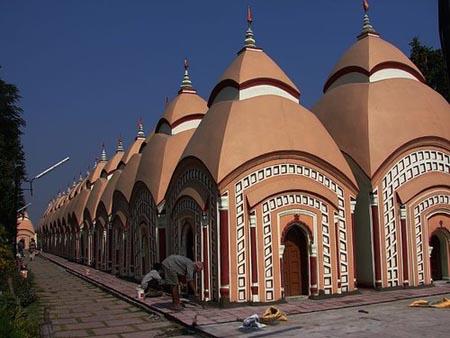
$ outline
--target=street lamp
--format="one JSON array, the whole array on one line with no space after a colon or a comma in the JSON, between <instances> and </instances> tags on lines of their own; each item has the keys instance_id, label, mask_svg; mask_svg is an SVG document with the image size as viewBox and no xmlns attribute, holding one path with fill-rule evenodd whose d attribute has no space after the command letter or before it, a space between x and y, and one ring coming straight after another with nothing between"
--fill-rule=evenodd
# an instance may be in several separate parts
<instances>
[{"instance_id":1,"label":"street lamp","mask_svg":"<svg viewBox=\"0 0 450 338\"><path fill-rule=\"evenodd\" d=\"M62 160L48 168L34 177L30 180L28 181L30 184L30 188L28 189L26 189L30 191L31 196L33 196L33 181L42 177L51 171L55 169L66 162L71 158L67 157Z\"/></svg>"},{"instance_id":2,"label":"street lamp","mask_svg":"<svg viewBox=\"0 0 450 338\"><path fill-rule=\"evenodd\" d=\"M29 203L19 209L17 211L18 215L22 210L24 210L29 207L32 203Z\"/></svg>"}]
</instances>

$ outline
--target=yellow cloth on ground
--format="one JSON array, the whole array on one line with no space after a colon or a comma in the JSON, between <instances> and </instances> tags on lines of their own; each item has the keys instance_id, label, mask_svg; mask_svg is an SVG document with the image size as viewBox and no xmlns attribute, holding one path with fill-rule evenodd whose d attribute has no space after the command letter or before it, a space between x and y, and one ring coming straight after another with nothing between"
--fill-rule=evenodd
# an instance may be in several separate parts
<instances>
[{"instance_id":1,"label":"yellow cloth on ground","mask_svg":"<svg viewBox=\"0 0 450 338\"><path fill-rule=\"evenodd\" d=\"M272 306L270 306L263 314L261 318L261 322L266 323L272 322L277 320L282 321L287 321L287 315L276 307Z\"/></svg>"},{"instance_id":2,"label":"yellow cloth on ground","mask_svg":"<svg viewBox=\"0 0 450 338\"><path fill-rule=\"evenodd\" d=\"M424 307L443 308L450 308L450 299L444 297L442 300L437 302L431 303L428 301L424 300L420 300L414 301L410 304L408 305L411 307Z\"/></svg>"},{"instance_id":3,"label":"yellow cloth on ground","mask_svg":"<svg viewBox=\"0 0 450 338\"><path fill-rule=\"evenodd\" d=\"M431 306L435 308L450 308L450 299L444 297L441 301L433 304Z\"/></svg>"}]
</instances>

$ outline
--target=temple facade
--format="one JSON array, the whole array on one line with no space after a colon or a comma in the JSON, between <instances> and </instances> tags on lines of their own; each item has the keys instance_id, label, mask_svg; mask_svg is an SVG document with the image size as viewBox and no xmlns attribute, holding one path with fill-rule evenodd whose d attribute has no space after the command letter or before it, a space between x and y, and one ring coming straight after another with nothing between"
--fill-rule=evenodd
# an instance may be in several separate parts
<instances>
[{"instance_id":1,"label":"temple facade","mask_svg":"<svg viewBox=\"0 0 450 338\"><path fill-rule=\"evenodd\" d=\"M212 89L207 102L198 95L191 82L187 60L181 86L175 98L167 103L161 118L149 136L145 136L141 122L135 140L126 151L120 139L115 153L109 160L104 147L99 160L88 174L52 200L43 215L38 230L44 250L117 275L138 280L157 262L174 253L204 262L205 269L197 276L196 284L206 302L273 302L292 296L329 296L355 292L359 286L381 288L429 285L435 280L449 278L450 226L450 106L439 94L427 86L421 72L399 49L382 39L370 23L366 8L363 30L335 67L325 83L323 96L311 111L301 105L301 92L288 76L256 42L252 28L253 18L249 10L244 45Z\"/></svg>"},{"instance_id":2,"label":"temple facade","mask_svg":"<svg viewBox=\"0 0 450 338\"><path fill-rule=\"evenodd\" d=\"M34 228L32 223L27 213L25 212L23 213L18 215L17 222L17 232L16 243L23 239L25 244L25 249L28 249L31 239L36 239L36 236Z\"/></svg>"}]
</instances>

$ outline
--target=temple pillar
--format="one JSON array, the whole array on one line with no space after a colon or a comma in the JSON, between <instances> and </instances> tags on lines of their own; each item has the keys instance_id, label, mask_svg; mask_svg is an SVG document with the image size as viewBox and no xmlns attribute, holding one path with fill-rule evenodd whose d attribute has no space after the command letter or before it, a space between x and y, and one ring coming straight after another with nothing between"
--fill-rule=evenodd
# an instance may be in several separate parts
<instances>
[{"instance_id":1,"label":"temple pillar","mask_svg":"<svg viewBox=\"0 0 450 338\"><path fill-rule=\"evenodd\" d=\"M228 195L220 196L219 203L219 210L220 232L220 237L219 241L220 245L220 293L221 303L228 303L230 298L229 289L229 242L228 244L229 226L228 222L229 214L229 204Z\"/></svg>"},{"instance_id":2,"label":"temple pillar","mask_svg":"<svg viewBox=\"0 0 450 338\"><path fill-rule=\"evenodd\" d=\"M403 285L405 286L409 286L409 272L408 274L409 267L408 254L407 231L406 220L407 214L405 205L401 205L400 208L400 216L401 232L402 254L403 276Z\"/></svg>"},{"instance_id":3,"label":"temple pillar","mask_svg":"<svg viewBox=\"0 0 450 338\"><path fill-rule=\"evenodd\" d=\"M317 268L317 245L312 243L311 247L310 260L310 294L315 296L318 295L318 276L317 278L318 273Z\"/></svg>"},{"instance_id":4,"label":"temple pillar","mask_svg":"<svg viewBox=\"0 0 450 338\"><path fill-rule=\"evenodd\" d=\"M250 229L251 263L251 282L252 280L251 289L251 298L253 302L260 302L259 295L259 289L257 269L258 262L257 255L257 251L256 228L256 216L254 213L250 215Z\"/></svg>"},{"instance_id":5,"label":"temple pillar","mask_svg":"<svg viewBox=\"0 0 450 338\"><path fill-rule=\"evenodd\" d=\"M378 198L377 193L371 193L370 198L371 196L371 211L372 227L373 237L374 257L375 279L375 288L382 288L381 265L381 259L380 250L381 250L379 222L378 203Z\"/></svg>"},{"instance_id":6,"label":"temple pillar","mask_svg":"<svg viewBox=\"0 0 450 338\"><path fill-rule=\"evenodd\" d=\"M342 290L341 289L341 269L340 258L339 237L339 220L337 214L335 214L334 218L335 238L336 257L337 285L337 293L341 295Z\"/></svg>"},{"instance_id":7,"label":"temple pillar","mask_svg":"<svg viewBox=\"0 0 450 338\"><path fill-rule=\"evenodd\" d=\"M112 270L112 261L113 239L112 224L110 220L111 219L108 219L107 226L107 239L106 243L107 247L106 254L106 271L111 272Z\"/></svg>"},{"instance_id":8,"label":"temple pillar","mask_svg":"<svg viewBox=\"0 0 450 338\"><path fill-rule=\"evenodd\" d=\"M283 254L284 256L285 245L283 244L281 244L279 249L280 265L280 271L281 289L281 298L283 299L285 298L284 285L285 281L284 280L284 271Z\"/></svg>"},{"instance_id":9,"label":"temple pillar","mask_svg":"<svg viewBox=\"0 0 450 338\"><path fill-rule=\"evenodd\" d=\"M101 258L101 268L102 270L106 270L106 249L107 235L107 231L105 226L103 229L103 236Z\"/></svg>"},{"instance_id":10,"label":"temple pillar","mask_svg":"<svg viewBox=\"0 0 450 338\"><path fill-rule=\"evenodd\" d=\"M354 287L356 290L357 286L357 272L356 251L356 233L355 235L356 227L356 219L355 212L356 204L356 200L352 199L351 200L350 204L351 208L351 222L352 232L351 230L352 238L352 242L353 262L353 273Z\"/></svg>"},{"instance_id":11,"label":"temple pillar","mask_svg":"<svg viewBox=\"0 0 450 338\"><path fill-rule=\"evenodd\" d=\"M203 237L202 245L204 270L203 271L203 278L204 292L203 296L205 300L209 300L210 296L209 289L209 257L208 252L209 254L208 243L208 223L207 216L203 215L202 230L202 239Z\"/></svg>"}]
</instances>

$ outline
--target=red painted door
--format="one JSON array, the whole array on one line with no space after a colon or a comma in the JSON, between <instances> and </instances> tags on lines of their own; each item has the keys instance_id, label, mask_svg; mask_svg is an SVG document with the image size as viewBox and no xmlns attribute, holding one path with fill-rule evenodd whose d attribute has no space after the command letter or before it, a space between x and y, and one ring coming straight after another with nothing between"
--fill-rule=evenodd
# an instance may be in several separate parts
<instances>
[{"instance_id":1,"label":"red painted door","mask_svg":"<svg viewBox=\"0 0 450 338\"><path fill-rule=\"evenodd\" d=\"M291 296L300 295L302 289L301 285L300 266L300 249L295 240L287 238L285 242L284 263L284 269L285 291L286 296Z\"/></svg>"}]
</instances>

